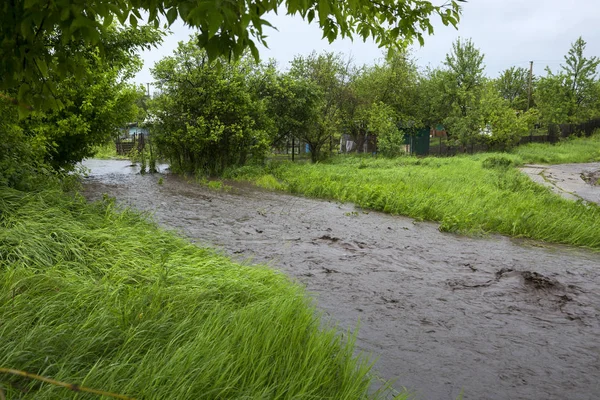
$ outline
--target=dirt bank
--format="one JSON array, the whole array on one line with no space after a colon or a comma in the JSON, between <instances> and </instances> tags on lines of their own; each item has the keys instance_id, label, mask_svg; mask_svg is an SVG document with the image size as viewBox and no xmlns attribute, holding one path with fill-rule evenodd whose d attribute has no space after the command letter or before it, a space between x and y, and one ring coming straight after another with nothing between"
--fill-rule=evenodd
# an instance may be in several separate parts
<instances>
[{"instance_id":1,"label":"dirt bank","mask_svg":"<svg viewBox=\"0 0 600 400\"><path fill-rule=\"evenodd\" d=\"M468 238L439 232L436 224L415 222L411 219L358 210L352 206L268 192L238 184L230 192L219 192L187 183L175 176L165 176L163 185L158 184L159 176L141 176L123 162L90 160L87 164L93 171L84 186L88 197L97 198L106 193L117 197L122 203L153 211L160 224L177 229L198 243L217 246L239 259L268 263L302 282L316 297L321 308L344 328L353 328L360 321L357 347L378 357L376 368L385 379L396 379L396 388L407 387L422 399L455 399L462 392L465 399L596 399L600 390L600 254L576 249L508 239L504 237Z\"/></svg>"}]
</instances>

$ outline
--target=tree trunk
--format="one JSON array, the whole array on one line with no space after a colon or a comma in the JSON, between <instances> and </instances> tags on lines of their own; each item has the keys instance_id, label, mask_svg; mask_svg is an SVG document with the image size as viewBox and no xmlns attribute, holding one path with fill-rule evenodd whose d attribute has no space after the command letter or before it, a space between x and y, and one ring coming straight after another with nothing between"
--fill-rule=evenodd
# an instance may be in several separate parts
<instances>
[{"instance_id":1,"label":"tree trunk","mask_svg":"<svg viewBox=\"0 0 600 400\"><path fill-rule=\"evenodd\" d=\"M316 163L319 159L319 151L317 147L309 143L309 147L311 154L311 161L312 163Z\"/></svg>"}]
</instances>

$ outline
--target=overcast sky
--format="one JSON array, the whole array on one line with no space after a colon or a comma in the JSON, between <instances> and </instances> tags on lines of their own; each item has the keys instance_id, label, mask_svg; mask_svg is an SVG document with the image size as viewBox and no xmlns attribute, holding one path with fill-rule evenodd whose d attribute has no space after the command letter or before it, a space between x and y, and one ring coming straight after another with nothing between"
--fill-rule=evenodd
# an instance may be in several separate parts
<instances>
[{"instance_id":1,"label":"overcast sky","mask_svg":"<svg viewBox=\"0 0 600 400\"><path fill-rule=\"evenodd\" d=\"M463 5L462 17L457 29L446 27L434 19L434 35L425 38L425 47L413 46L413 55L419 66L440 66L457 37L470 38L485 56L486 74L495 78L501 71L512 66L529 67L529 61L534 61L534 74L542 75L547 65L553 70L558 69L573 42L581 35L587 43L586 56L600 56L600 30L598 26L600 14L600 0L471 0ZM268 32L269 49L260 48L261 59L275 58L281 69L286 69L295 55L305 55L315 50L341 52L353 58L355 64L374 64L384 53L372 42L339 40L330 45L326 40L321 40L322 35L317 25L307 23L300 18L273 14L266 18L279 30ZM165 38L162 46L149 52L143 52L144 67L134 80L138 83L153 82L149 69L161 58L172 54L179 41L187 41L192 31L178 22L171 27L173 34Z\"/></svg>"}]
</instances>

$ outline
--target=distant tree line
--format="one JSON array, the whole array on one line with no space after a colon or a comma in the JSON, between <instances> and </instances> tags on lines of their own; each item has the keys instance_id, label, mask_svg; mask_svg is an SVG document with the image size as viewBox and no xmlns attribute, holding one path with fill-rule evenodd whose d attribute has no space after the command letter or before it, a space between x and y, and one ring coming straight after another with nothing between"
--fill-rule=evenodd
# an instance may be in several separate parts
<instances>
[{"instance_id":1,"label":"distant tree line","mask_svg":"<svg viewBox=\"0 0 600 400\"><path fill-rule=\"evenodd\" d=\"M282 132L333 137L341 117L333 103L326 104L321 100L325 92L337 97L337 88L318 87L312 77L291 81L278 75L269 66L252 64L259 56L256 43L266 44L267 28L272 26L265 18L268 13L278 11L317 25L330 42L338 38L370 38L383 48L398 49L413 41L423 43L425 35L432 34L434 18L448 26L458 26L463 0L450 0L440 5L422 0L378 0L309 0L229 0L225 2L156 0L89 1L85 0L11 0L0 2L0 186L36 188L35 179L48 179L71 169L84 158L93 155L95 147L113 138L126 123L147 119L150 104L157 124L157 141L163 153L184 170L201 170L214 174L231 165L240 165L264 155ZM182 47L176 55L155 69L165 95L151 105L142 90L129 82L141 65L139 50L152 48L160 42L165 32L158 28L170 26L177 19L196 29L193 43ZM309 136L308 140L318 160L323 144L320 138ZM233 61L230 65L217 59Z\"/></svg>"},{"instance_id":2,"label":"distant tree line","mask_svg":"<svg viewBox=\"0 0 600 400\"><path fill-rule=\"evenodd\" d=\"M257 53L251 38L264 42L262 14L282 2L271 2L267 8L248 8L246 1L237 0L219 9L209 0L201 0L196 6L174 2L125 1L114 7L88 7L81 0L67 7L68 0L49 3L39 0L2 5L0 32L0 185L26 186L32 170L44 173L68 170L85 157L93 156L95 147L115 137L126 122L149 121L153 147L179 171L221 174L226 168L262 161L272 149L292 142L305 144L314 163L337 151L341 138L349 138L360 153L366 143L376 137L378 152L390 156L402 153L404 137L422 127L444 125L452 142L463 145L481 141L499 149L512 146L534 126L560 122L577 122L598 115L597 57L586 58L584 40L575 41L559 71L547 71L546 76L529 79L528 70L512 67L495 80L484 77L484 56L470 40L457 40L441 66L421 71L408 54L396 51L374 66L358 66L340 54L322 53L295 57L287 71L282 71L272 62L256 63ZM460 13L459 0L435 8L430 2L411 0L405 2L364 0L331 2L294 0L286 3L287 11L318 22L328 40L349 36L371 37L381 44L397 50L411 40L423 41L422 30L431 31L430 18L437 14L444 24L456 26ZM146 98L142 89L128 83L142 64L136 52L158 45L163 35L157 26L161 15L171 22L179 18L200 29L199 34L155 65L153 71L159 95L153 99ZM143 19L139 11L147 11L149 26L137 25ZM227 7L242 7L239 15Z\"/></svg>"},{"instance_id":3,"label":"distant tree line","mask_svg":"<svg viewBox=\"0 0 600 400\"><path fill-rule=\"evenodd\" d=\"M501 150L513 147L536 126L543 127L553 123L581 122L600 115L600 83L597 75L598 57L585 57L585 41L580 37L572 45L559 71L546 70L546 76L532 76L528 68L510 67L494 79L484 76L484 54L469 40L457 39L440 67L420 70L408 53L397 53L372 66L358 66L340 54L326 53L295 57L287 71L281 72L273 62L256 64L250 55L233 62L208 62L207 53L191 43L181 43L175 54L158 62L153 70L159 95L148 105L153 121L153 139L162 153L181 171L201 171L216 175L228 167L243 165L249 160L263 160L272 147L291 142L307 144L313 163L338 150L341 136L346 135L356 144L355 149L360 153L368 136L376 136L379 152L390 157L402 153L405 134L414 133L417 128L443 126L448 133L449 143L461 146L477 144Z\"/></svg>"}]
</instances>

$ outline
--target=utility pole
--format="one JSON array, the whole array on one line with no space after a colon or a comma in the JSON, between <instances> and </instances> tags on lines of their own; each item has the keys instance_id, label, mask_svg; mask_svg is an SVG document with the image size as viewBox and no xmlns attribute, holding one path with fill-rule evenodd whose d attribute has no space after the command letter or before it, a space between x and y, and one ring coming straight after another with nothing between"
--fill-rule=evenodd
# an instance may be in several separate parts
<instances>
[{"instance_id":1,"label":"utility pole","mask_svg":"<svg viewBox=\"0 0 600 400\"><path fill-rule=\"evenodd\" d=\"M149 99L150 96L150 88L149 90L150 83L147 83L147 95Z\"/></svg>"},{"instance_id":2,"label":"utility pole","mask_svg":"<svg viewBox=\"0 0 600 400\"><path fill-rule=\"evenodd\" d=\"M533 66L533 61L530 61L529 81L528 90L528 100L527 109L528 111L531 105L532 90L532 86Z\"/></svg>"}]
</instances>

